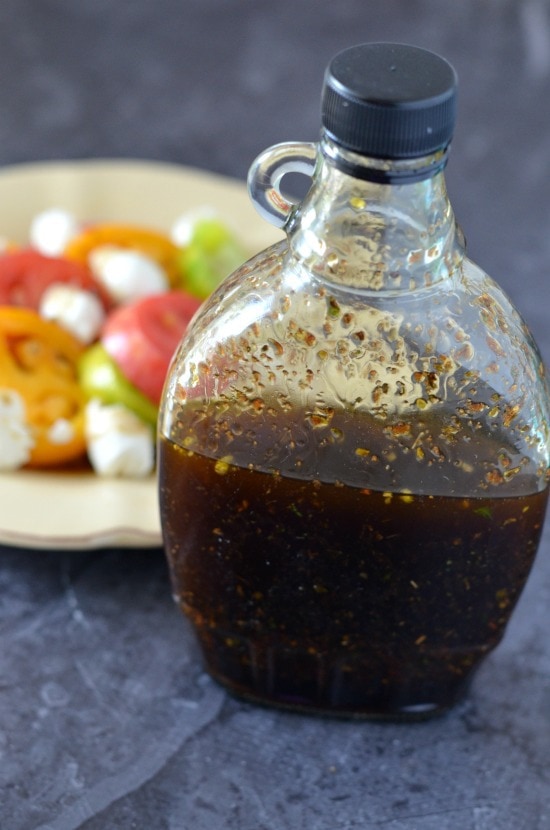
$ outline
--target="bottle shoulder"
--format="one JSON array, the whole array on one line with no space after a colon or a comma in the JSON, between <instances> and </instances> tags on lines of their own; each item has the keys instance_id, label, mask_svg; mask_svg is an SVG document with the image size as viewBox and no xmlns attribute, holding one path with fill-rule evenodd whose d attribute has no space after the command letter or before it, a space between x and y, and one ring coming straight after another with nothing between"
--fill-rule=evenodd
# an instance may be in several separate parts
<instances>
[{"instance_id":1,"label":"bottle shoulder","mask_svg":"<svg viewBox=\"0 0 550 830\"><path fill-rule=\"evenodd\" d=\"M339 434L356 419L380 448L362 447L381 459L399 448L399 471L388 460L386 476L381 466L376 474L386 487L435 486L433 472L448 469L455 481L465 456L485 457L476 470L476 488L481 492L487 477L510 490L545 480L549 459L548 424L550 420L548 391L541 357L526 325L497 283L466 257L444 283L408 292L385 293L349 291L296 267L287 246L279 243L246 264L203 307L177 354L167 388L168 404L161 418L167 435L177 407L201 403L221 423L247 418L273 433L283 418L290 418L297 432L313 447L319 439L335 470L339 467ZM280 467L288 446L279 446L276 466ZM350 470L360 465L355 455L346 462ZM510 469L518 474L516 481L508 481ZM287 454L292 468L294 453Z\"/></svg>"},{"instance_id":2,"label":"bottle shoulder","mask_svg":"<svg viewBox=\"0 0 550 830\"><path fill-rule=\"evenodd\" d=\"M185 356L215 349L219 344L233 341L246 342L251 350L266 349L266 342L272 340L291 345L294 357L302 349L315 345L324 352L346 348L356 360L370 348L372 360L388 361L395 351L389 332L398 334L410 354L428 362L434 354L446 355L457 365L472 367L472 371L499 375L504 371L512 387L516 372L537 370L540 375L541 356L527 324L505 291L476 263L464 254L442 281L406 290L376 291L354 288L336 283L309 271L295 256L284 239L252 258L225 281L203 306L185 341ZM386 346L387 355L375 354L377 343Z\"/></svg>"}]
</instances>

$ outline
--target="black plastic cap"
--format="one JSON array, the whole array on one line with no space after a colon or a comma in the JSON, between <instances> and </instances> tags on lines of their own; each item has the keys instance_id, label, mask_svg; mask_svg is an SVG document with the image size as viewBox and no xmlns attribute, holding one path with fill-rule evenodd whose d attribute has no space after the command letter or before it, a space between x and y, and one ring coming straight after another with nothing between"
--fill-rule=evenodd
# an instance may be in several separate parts
<instances>
[{"instance_id":1,"label":"black plastic cap","mask_svg":"<svg viewBox=\"0 0 550 830\"><path fill-rule=\"evenodd\" d=\"M364 155L392 159L406 159L430 154L446 147L452 138L456 118L457 76L452 66L442 57L419 47L390 43L367 43L346 49L335 56L326 70L322 99L322 123L328 136L341 146Z\"/></svg>"}]
</instances>

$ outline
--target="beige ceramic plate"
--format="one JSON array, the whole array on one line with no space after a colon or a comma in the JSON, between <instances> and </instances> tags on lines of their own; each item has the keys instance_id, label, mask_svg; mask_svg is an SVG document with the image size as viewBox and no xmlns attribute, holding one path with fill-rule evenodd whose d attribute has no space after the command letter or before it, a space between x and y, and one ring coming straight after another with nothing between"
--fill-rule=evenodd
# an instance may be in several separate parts
<instances>
[{"instance_id":1,"label":"beige ceramic plate","mask_svg":"<svg viewBox=\"0 0 550 830\"><path fill-rule=\"evenodd\" d=\"M167 230L182 212L206 205L214 207L236 231L252 254L279 238L280 234L259 218L249 200L244 184L188 168L156 163L111 160L33 164L0 170L0 236L20 242L26 241L30 220L39 211L55 206L70 210L83 220L106 220L139 223ZM161 544L155 477L140 481L98 478L92 473L52 473L19 471L0 475L0 543L37 548L74 549L109 547L153 547Z\"/></svg>"}]
</instances>

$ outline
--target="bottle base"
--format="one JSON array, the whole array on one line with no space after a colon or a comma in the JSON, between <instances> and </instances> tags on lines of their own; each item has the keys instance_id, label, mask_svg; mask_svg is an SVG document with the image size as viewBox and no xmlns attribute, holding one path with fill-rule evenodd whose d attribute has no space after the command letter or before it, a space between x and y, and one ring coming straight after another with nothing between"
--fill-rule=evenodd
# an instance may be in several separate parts
<instances>
[{"instance_id":1,"label":"bottle base","mask_svg":"<svg viewBox=\"0 0 550 830\"><path fill-rule=\"evenodd\" d=\"M467 687L450 703L444 705L433 703L410 704L397 709L380 710L368 707L353 708L337 707L310 700L301 700L279 696L275 698L256 694L251 690L239 687L225 677L216 674L207 663L206 669L214 681L222 687L233 697L244 702L263 708L279 710L310 717L316 717L324 719L365 721L395 723L409 723L422 722L444 717L463 700L467 692Z\"/></svg>"},{"instance_id":2,"label":"bottle base","mask_svg":"<svg viewBox=\"0 0 550 830\"><path fill-rule=\"evenodd\" d=\"M234 696L258 705L322 717L401 722L423 721L444 715L465 697L477 666L488 651L485 647L441 653L424 654L414 659L410 657L400 659L380 654L322 655L303 649L261 646L245 638L200 631L199 636L206 668L210 675Z\"/></svg>"}]
</instances>

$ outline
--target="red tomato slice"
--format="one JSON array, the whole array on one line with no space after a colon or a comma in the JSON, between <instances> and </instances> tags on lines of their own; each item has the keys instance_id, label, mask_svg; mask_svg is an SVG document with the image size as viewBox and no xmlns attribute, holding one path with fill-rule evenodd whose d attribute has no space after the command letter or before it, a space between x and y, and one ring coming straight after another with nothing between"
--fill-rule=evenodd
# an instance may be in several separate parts
<instances>
[{"instance_id":1,"label":"red tomato slice","mask_svg":"<svg viewBox=\"0 0 550 830\"><path fill-rule=\"evenodd\" d=\"M201 304L200 300L177 290L146 297L135 302L115 309L108 317L101 334L101 343L126 378L155 404L159 404L165 379L171 359L192 317Z\"/></svg>"},{"instance_id":2,"label":"red tomato slice","mask_svg":"<svg viewBox=\"0 0 550 830\"><path fill-rule=\"evenodd\" d=\"M64 283L89 291L98 296L107 310L112 306L112 302L101 285L97 282L88 266L82 263L72 261L62 257L50 257L31 249L22 249L0 255L0 305L7 305L30 308L38 311L41 298L47 288L54 283Z\"/></svg>"}]
</instances>

